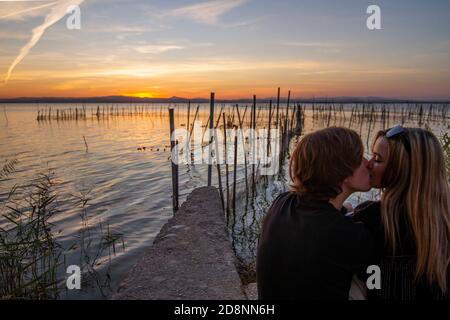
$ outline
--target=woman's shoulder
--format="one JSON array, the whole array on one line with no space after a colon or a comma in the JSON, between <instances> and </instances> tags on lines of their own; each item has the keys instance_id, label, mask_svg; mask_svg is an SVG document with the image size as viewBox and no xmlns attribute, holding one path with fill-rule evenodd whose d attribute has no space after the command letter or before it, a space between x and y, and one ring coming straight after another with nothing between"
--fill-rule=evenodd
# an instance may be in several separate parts
<instances>
[{"instance_id":1,"label":"woman's shoulder","mask_svg":"<svg viewBox=\"0 0 450 320\"><path fill-rule=\"evenodd\" d=\"M381 214L381 205L380 201L367 201L360 204L354 209L352 217L354 221L358 221L367 222L371 220L377 219L378 220L380 218Z\"/></svg>"},{"instance_id":2,"label":"woman's shoulder","mask_svg":"<svg viewBox=\"0 0 450 320\"><path fill-rule=\"evenodd\" d=\"M379 211L381 207L381 202L379 201L365 201L357 206L354 210L355 214L358 213L370 211Z\"/></svg>"},{"instance_id":3,"label":"woman's shoulder","mask_svg":"<svg viewBox=\"0 0 450 320\"><path fill-rule=\"evenodd\" d=\"M368 201L363 203L356 207L352 216L352 220L355 222L362 222L371 232L377 241L380 250L382 250L384 239L382 228L381 211L381 205L379 201Z\"/></svg>"}]
</instances>

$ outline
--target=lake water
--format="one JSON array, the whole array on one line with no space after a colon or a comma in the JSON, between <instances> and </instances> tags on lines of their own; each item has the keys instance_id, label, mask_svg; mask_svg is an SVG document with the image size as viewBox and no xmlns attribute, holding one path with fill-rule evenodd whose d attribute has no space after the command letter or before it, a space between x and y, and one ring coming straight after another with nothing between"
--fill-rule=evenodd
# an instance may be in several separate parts
<instances>
[{"instance_id":1,"label":"lake water","mask_svg":"<svg viewBox=\"0 0 450 320\"><path fill-rule=\"evenodd\" d=\"M85 290L63 293L62 298L74 299L93 298L103 298L111 293L129 269L152 243L153 239L167 220L173 215L168 107L167 103L142 105L142 114L126 115L127 110L133 111L134 106L124 105L115 105L118 116L100 117L95 116L98 105L86 104L86 119L37 121L37 110L52 108L52 112L77 108L82 109L81 105L60 105L12 104L0 106L0 163L13 159L18 159L15 172L0 183L0 200L4 200L13 185L25 183L40 173L50 173L54 180L59 212L54 222L59 233L56 239L66 248L77 242L84 224L80 216L84 212L77 197L84 193L89 200L85 207L94 243L100 239L105 229L122 236L115 246L115 253L109 248L100 252L95 268L99 272L100 282L105 280L105 273L109 270L112 282L101 292L94 283ZM258 187L256 198L248 201L245 196L244 167L238 164L238 200L236 216L229 217L231 240L239 258L245 261L251 261L255 253L261 218L273 198L287 186L287 174L285 169L280 176L272 177ZM389 123L376 122L370 127L365 123L349 123L351 105L345 105L346 120L333 113L331 120L313 119L310 105L306 110L303 134L328 125L349 125L360 133L368 148L371 143L371 138L378 129L394 124L393 120ZM207 185L207 165L179 165L180 204L192 189ZM450 129L448 116L428 122L434 132L439 136ZM175 128L186 127L187 106L175 104ZM80 263L80 250L75 249L66 253L66 265ZM199 107L198 119L207 122L209 105L204 104ZM258 112L258 127L266 126L268 117L267 109ZM352 200L355 204L365 198L372 198L375 193L354 196ZM231 113L232 106L218 104L216 108ZM419 126L417 119L405 121L406 125ZM191 123L197 106L193 105L190 114ZM397 110L410 107L406 105L390 106ZM213 184L217 186L217 173L213 171ZM244 124L248 126L250 109L249 107ZM100 105L99 110L108 109L111 105ZM234 169L230 165L230 180Z\"/></svg>"}]
</instances>

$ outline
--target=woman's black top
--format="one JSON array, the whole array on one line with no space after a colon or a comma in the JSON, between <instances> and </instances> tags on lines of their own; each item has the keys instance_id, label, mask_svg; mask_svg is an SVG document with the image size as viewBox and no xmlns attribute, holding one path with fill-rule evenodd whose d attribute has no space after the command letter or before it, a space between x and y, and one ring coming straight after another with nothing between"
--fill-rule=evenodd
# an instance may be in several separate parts
<instances>
[{"instance_id":1,"label":"woman's black top","mask_svg":"<svg viewBox=\"0 0 450 320\"><path fill-rule=\"evenodd\" d=\"M380 266L381 272L381 290L369 290L368 295L369 299L387 300L431 300L450 299L450 293L443 295L436 286L427 284L424 278L415 281L416 253L415 241L405 215L401 213L399 221L399 240L395 252L395 256L389 253L385 240L385 235L381 219L381 205L379 201L368 201L355 208L353 219L357 222L362 222L366 225L373 235L376 242L376 264ZM448 278L450 281L450 273L448 273Z\"/></svg>"},{"instance_id":2,"label":"woman's black top","mask_svg":"<svg viewBox=\"0 0 450 320\"><path fill-rule=\"evenodd\" d=\"M355 223L345 216L327 201L309 201L291 192L285 192L276 198L264 219L258 245L257 260L257 282L259 299L269 299L286 300L295 299L318 300L348 300L351 279L354 274L365 274L367 266L373 261L374 243L369 231L363 223Z\"/></svg>"}]
</instances>

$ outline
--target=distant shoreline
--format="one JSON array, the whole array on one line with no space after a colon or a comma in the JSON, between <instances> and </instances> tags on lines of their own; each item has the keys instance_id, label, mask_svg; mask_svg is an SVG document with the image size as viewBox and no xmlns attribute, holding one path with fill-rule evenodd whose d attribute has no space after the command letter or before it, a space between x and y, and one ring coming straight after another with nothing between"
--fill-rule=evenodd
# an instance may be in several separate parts
<instances>
[{"instance_id":1,"label":"distant shoreline","mask_svg":"<svg viewBox=\"0 0 450 320\"><path fill-rule=\"evenodd\" d=\"M86 97L82 98L64 97L28 97L6 98L0 98L0 104L11 103L84 103L165 103L208 103L210 99L202 98L196 98L190 99L178 97L164 98L143 98L123 96L108 96L104 97ZM320 97L318 98L292 98L290 102L295 103L379 103L430 103L449 104L450 100L433 100L397 99L378 97L336 97L328 98ZM215 101L218 103L252 103L253 99L219 99ZM271 100L276 103L277 97L269 97L256 100L260 103L267 103ZM279 101L286 104L287 98L283 98Z\"/></svg>"}]
</instances>

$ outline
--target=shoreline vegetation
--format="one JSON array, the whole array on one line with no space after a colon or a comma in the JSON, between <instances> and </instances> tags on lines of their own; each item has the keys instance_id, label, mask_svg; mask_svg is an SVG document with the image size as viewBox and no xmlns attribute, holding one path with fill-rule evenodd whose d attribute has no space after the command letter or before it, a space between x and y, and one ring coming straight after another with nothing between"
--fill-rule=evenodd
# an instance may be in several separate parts
<instances>
[{"instance_id":1,"label":"shoreline vegetation","mask_svg":"<svg viewBox=\"0 0 450 320\"><path fill-rule=\"evenodd\" d=\"M105 96L103 97L26 97L4 98L0 98L0 103L5 104L9 103L13 104L22 103L189 103L209 103L209 98L192 98L192 99L180 97L160 98L143 98L128 96ZM324 97L302 98L292 98L291 100L296 103L392 103L396 104L413 103L427 103L450 104L450 99L402 99L379 97L347 97ZM215 99L216 103L250 103L254 100L250 98L239 98L235 99ZM275 100L277 97L258 98L258 103L269 103L270 100ZM280 97L280 103L286 103L289 99Z\"/></svg>"},{"instance_id":2,"label":"shoreline vegetation","mask_svg":"<svg viewBox=\"0 0 450 320\"><path fill-rule=\"evenodd\" d=\"M92 223L92 218L88 214L89 191L81 192L77 195L72 195L76 205L79 209L81 228L72 245L65 249L58 239L62 232L53 222L54 218L64 213L59 207L58 193L54 190L58 183L53 172L47 173L40 173L30 181L20 186L15 185L0 206L0 300L5 299L59 299L66 289L66 269L69 264L65 259L68 254L74 251L79 253L79 264L82 276L83 287L95 286L103 297L107 297L111 292L110 283L111 279L110 274L111 256L116 254L118 243L125 250L123 234L113 232L108 225L104 226L101 221L97 224ZM20 163L16 158L5 162L0 170L0 182L14 174L15 170ZM103 274L98 273L97 268L106 263L107 271ZM107 251L107 258L102 258L104 251Z\"/></svg>"}]
</instances>

